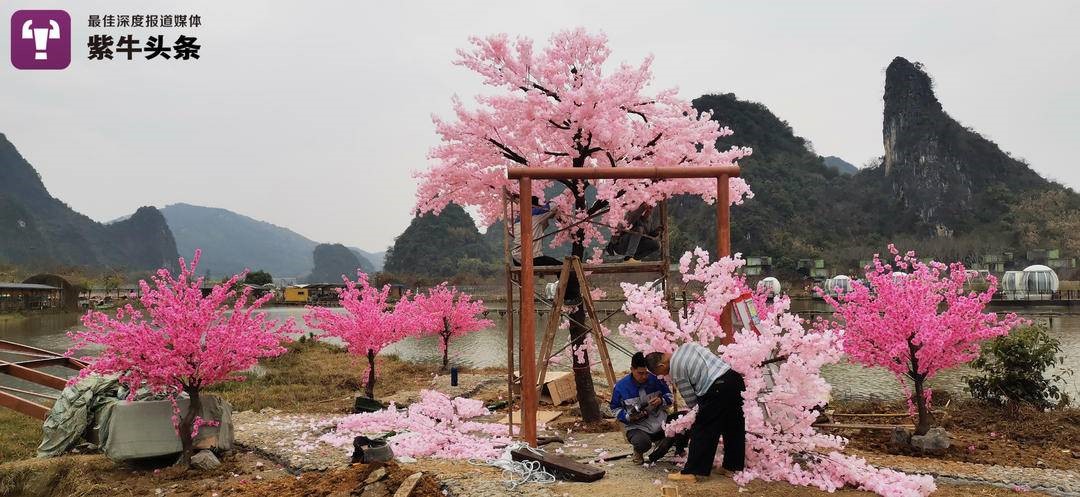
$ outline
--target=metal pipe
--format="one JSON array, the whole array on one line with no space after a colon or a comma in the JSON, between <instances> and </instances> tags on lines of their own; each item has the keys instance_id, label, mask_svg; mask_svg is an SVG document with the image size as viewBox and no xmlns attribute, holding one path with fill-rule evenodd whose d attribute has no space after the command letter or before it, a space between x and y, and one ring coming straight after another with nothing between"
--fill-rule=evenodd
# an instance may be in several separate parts
<instances>
[{"instance_id":1,"label":"metal pipe","mask_svg":"<svg viewBox=\"0 0 1080 497\"><path fill-rule=\"evenodd\" d=\"M740 177L740 167L736 165L727 166L695 167L678 166L630 167L560 167L554 168L516 167L507 169L507 175L509 179L519 179L523 178L542 179L656 179L683 178L719 178L723 176ZM526 198L523 192L522 198Z\"/></svg>"},{"instance_id":2,"label":"metal pipe","mask_svg":"<svg viewBox=\"0 0 1080 497\"><path fill-rule=\"evenodd\" d=\"M525 442L533 447L537 446L536 418L538 406L538 395L536 385L535 332L535 315L532 234L531 178L526 176L519 179L520 234L521 244L521 266L520 279L522 288L519 326L520 334L519 340L520 346L519 358L521 385L521 402L522 408L521 435Z\"/></svg>"}]
</instances>

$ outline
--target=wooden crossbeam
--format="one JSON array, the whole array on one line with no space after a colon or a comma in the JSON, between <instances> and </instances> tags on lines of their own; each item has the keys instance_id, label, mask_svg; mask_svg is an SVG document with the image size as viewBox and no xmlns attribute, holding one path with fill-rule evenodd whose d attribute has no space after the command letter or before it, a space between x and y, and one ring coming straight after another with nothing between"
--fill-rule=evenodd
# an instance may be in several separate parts
<instances>
[{"instance_id":1,"label":"wooden crossbeam","mask_svg":"<svg viewBox=\"0 0 1080 497\"><path fill-rule=\"evenodd\" d=\"M912 424L891 424L887 425L881 424L851 423L816 423L811 426L816 428L833 429L861 429L892 430L898 427L912 430L916 427Z\"/></svg>"},{"instance_id":2,"label":"wooden crossbeam","mask_svg":"<svg viewBox=\"0 0 1080 497\"><path fill-rule=\"evenodd\" d=\"M50 388L62 391L68 381L63 378L49 374L18 364L11 363L6 361L0 361L0 373L5 373L18 378Z\"/></svg>"},{"instance_id":3,"label":"wooden crossbeam","mask_svg":"<svg viewBox=\"0 0 1080 497\"><path fill-rule=\"evenodd\" d=\"M82 363L66 357L51 357L49 358L44 358L11 362L10 364L21 366L34 369L50 366L63 366L80 371L84 366Z\"/></svg>"},{"instance_id":4,"label":"wooden crossbeam","mask_svg":"<svg viewBox=\"0 0 1080 497\"><path fill-rule=\"evenodd\" d=\"M631 273L654 273L666 270L664 261L649 261L647 262L628 262L596 264L580 264L583 270L594 274ZM533 266L533 273L540 275L551 275L560 274L562 266ZM520 273L520 266L514 266L510 269L512 273Z\"/></svg>"},{"instance_id":5,"label":"wooden crossbeam","mask_svg":"<svg viewBox=\"0 0 1080 497\"><path fill-rule=\"evenodd\" d=\"M6 391L20 394L33 396L53 400L57 400L59 397L56 395L47 394L10 387L0 385L0 391Z\"/></svg>"},{"instance_id":6,"label":"wooden crossbeam","mask_svg":"<svg viewBox=\"0 0 1080 497\"><path fill-rule=\"evenodd\" d=\"M4 391L0 391L0 406L8 408L25 415L30 416L43 421L47 416L50 409L47 407L22 398Z\"/></svg>"}]
</instances>

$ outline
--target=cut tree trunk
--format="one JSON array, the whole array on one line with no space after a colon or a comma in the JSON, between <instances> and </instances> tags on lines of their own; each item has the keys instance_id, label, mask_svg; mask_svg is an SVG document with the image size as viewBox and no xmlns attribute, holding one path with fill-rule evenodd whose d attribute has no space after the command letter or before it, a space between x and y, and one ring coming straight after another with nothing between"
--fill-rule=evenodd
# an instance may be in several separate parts
<instances>
[{"instance_id":1,"label":"cut tree trunk","mask_svg":"<svg viewBox=\"0 0 1080 497\"><path fill-rule=\"evenodd\" d=\"M919 369L919 365L917 357L917 353L919 349L912 341L914 337L909 337L908 340L911 368L908 374L914 385L913 402L915 403L918 416L915 435L924 435L934 426L935 422L932 412L927 407L925 399L925 385L926 375L918 373Z\"/></svg>"},{"instance_id":2,"label":"cut tree trunk","mask_svg":"<svg viewBox=\"0 0 1080 497\"><path fill-rule=\"evenodd\" d=\"M598 422L602 420L592 378L590 361L587 352L583 349L583 354L573 354L573 369L577 394L582 420L587 423ZM584 305L579 305L573 313L569 331L573 347L583 347L585 338L589 334L589 330L582 324L586 322ZM584 236L584 230L576 230L572 247L572 255L584 260L584 246L581 241ZM576 210L585 211L585 200L583 195L577 195L575 201ZM578 281L577 291L566 295L567 300L580 300L580 292L582 281Z\"/></svg>"},{"instance_id":3,"label":"cut tree trunk","mask_svg":"<svg viewBox=\"0 0 1080 497\"><path fill-rule=\"evenodd\" d=\"M450 338L448 334L443 334L443 349L442 368L445 372L448 366L448 343Z\"/></svg>"},{"instance_id":4,"label":"cut tree trunk","mask_svg":"<svg viewBox=\"0 0 1080 497\"><path fill-rule=\"evenodd\" d=\"M443 318L444 324L444 329L442 333L443 343L443 355L442 368L445 372L448 366L448 345L451 333L449 318L445 317Z\"/></svg>"},{"instance_id":5,"label":"cut tree trunk","mask_svg":"<svg viewBox=\"0 0 1080 497\"><path fill-rule=\"evenodd\" d=\"M187 413L181 418L178 430L182 446L182 455L179 464L185 468L189 467L194 450L193 437L192 432L195 418L201 411L201 400L199 388L191 387L185 387L184 390L189 396L189 407Z\"/></svg>"}]
</instances>

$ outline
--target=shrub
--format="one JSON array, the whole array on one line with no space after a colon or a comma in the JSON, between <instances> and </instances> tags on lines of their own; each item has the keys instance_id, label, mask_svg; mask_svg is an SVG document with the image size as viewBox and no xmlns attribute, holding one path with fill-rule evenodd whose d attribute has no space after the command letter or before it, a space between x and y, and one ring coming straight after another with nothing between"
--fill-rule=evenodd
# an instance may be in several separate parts
<instances>
[{"instance_id":1,"label":"shrub","mask_svg":"<svg viewBox=\"0 0 1080 497\"><path fill-rule=\"evenodd\" d=\"M1072 370L1063 370L1058 367L1064 360L1059 340L1049 336L1045 327L1034 325L1014 329L1009 335L999 337L984 344L980 356L971 362L971 366L980 371L979 375L965 377L969 390L974 398L1005 406L1016 413L1022 404L1028 404L1040 409L1044 409L1066 404L1068 400L1058 386L1066 374L1071 374Z\"/></svg>"}]
</instances>

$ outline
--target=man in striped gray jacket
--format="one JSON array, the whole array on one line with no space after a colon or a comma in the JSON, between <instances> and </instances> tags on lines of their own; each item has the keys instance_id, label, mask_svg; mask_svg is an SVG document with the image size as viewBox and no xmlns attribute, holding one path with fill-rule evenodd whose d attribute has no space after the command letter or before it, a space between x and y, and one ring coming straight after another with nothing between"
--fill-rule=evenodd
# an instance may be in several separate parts
<instances>
[{"instance_id":1,"label":"man in striped gray jacket","mask_svg":"<svg viewBox=\"0 0 1080 497\"><path fill-rule=\"evenodd\" d=\"M742 394L745 389L743 378L726 363L708 349L696 343L682 344L674 353L652 352L645 357L649 371L656 375L669 377L689 407L698 406L698 412L690 431L690 442L687 460L681 473L671 473L668 477L673 480L692 480L710 476L720 437L724 439L724 453L722 466L726 471L735 472L743 470L745 455L745 425Z\"/></svg>"}]
</instances>

